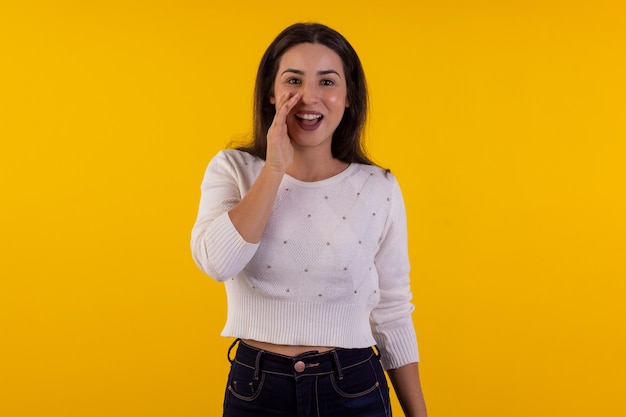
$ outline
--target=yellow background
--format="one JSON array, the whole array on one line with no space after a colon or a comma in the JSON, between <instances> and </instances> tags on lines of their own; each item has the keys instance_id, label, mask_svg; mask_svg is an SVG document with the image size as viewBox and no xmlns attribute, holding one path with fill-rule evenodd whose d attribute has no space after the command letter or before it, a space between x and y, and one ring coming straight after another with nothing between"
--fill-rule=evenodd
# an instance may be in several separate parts
<instances>
[{"instance_id":1,"label":"yellow background","mask_svg":"<svg viewBox=\"0 0 626 417\"><path fill-rule=\"evenodd\" d=\"M488 0L259 2L255 1L97 1L3 1L0 6L0 231L0 415L56 417L219 416L227 369L225 352L230 341L219 337L226 309L222 285L203 275L191 261L188 244L199 198L199 185L208 160L231 140L249 135L253 79L262 51L281 29L296 21L320 21L343 32L361 55L371 90L372 111L368 142L375 159L399 176L408 207L416 327L421 347L423 383L431 417L625 416L626 353L626 218L626 7L622 1Z\"/></svg>"}]
</instances>

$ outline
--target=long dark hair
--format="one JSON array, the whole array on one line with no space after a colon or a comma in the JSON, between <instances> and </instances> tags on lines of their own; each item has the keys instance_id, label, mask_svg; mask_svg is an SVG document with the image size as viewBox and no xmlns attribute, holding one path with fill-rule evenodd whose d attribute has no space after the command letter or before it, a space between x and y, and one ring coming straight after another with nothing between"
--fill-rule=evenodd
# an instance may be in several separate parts
<instances>
[{"instance_id":1,"label":"long dark hair","mask_svg":"<svg viewBox=\"0 0 626 417\"><path fill-rule=\"evenodd\" d=\"M267 140L266 136L275 116L275 107L269 100L273 90L274 83L280 60L285 52L293 46L304 43L321 44L333 50L342 60L347 83L347 101L351 104L346 109L340 123L333 134L331 149L334 157L345 162L375 165L366 154L363 143L364 129L367 116L368 98L365 77L361 62L356 52L347 40L338 32L324 25L316 23L298 23L285 28L267 48L259 64L254 93L253 126L253 140L250 145L237 148L264 159L266 158Z\"/></svg>"}]
</instances>

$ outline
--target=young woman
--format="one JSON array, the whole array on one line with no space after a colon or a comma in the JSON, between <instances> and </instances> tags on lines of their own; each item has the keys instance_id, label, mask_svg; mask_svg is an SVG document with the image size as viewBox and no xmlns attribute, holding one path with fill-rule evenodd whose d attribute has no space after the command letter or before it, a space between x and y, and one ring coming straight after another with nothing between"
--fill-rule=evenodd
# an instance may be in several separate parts
<instances>
[{"instance_id":1,"label":"young woman","mask_svg":"<svg viewBox=\"0 0 626 417\"><path fill-rule=\"evenodd\" d=\"M296 24L285 29L269 46L261 61L256 79L253 141L248 147L221 151L211 160L205 174L198 216L192 232L192 254L198 266L216 280L225 282L228 301L228 317L222 335L236 338L237 349L231 364L224 403L224 417L263 416L382 417L391 415L386 369L406 416L426 417L426 412L419 377L417 344L413 327L405 211L402 195L394 175L374 165L366 156L361 142L367 107L367 89L361 63L355 51L342 35L321 24Z\"/></svg>"}]
</instances>

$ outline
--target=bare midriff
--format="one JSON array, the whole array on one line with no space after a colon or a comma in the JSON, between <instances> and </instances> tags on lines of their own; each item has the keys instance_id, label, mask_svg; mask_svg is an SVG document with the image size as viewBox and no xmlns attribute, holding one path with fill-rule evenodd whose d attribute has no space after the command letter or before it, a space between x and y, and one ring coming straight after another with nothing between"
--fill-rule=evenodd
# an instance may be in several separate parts
<instances>
[{"instance_id":1,"label":"bare midriff","mask_svg":"<svg viewBox=\"0 0 626 417\"><path fill-rule=\"evenodd\" d=\"M325 352L335 349L332 347L308 346L292 345L283 345L275 344L253 340L247 339L241 340L246 344L259 349L269 352L275 353L286 356L297 356L303 353L307 352L316 351L320 352Z\"/></svg>"}]
</instances>

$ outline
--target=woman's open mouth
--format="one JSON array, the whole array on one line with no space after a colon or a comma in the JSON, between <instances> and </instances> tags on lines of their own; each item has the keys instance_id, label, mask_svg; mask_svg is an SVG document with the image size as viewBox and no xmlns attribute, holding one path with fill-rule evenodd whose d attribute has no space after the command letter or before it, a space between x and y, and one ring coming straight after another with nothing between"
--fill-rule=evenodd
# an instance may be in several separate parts
<instances>
[{"instance_id":1,"label":"woman's open mouth","mask_svg":"<svg viewBox=\"0 0 626 417\"><path fill-rule=\"evenodd\" d=\"M299 126L304 130L315 130L319 126L322 119L323 119L323 115L319 113L313 112L314 113L308 112L300 112L295 114L295 118Z\"/></svg>"}]
</instances>

